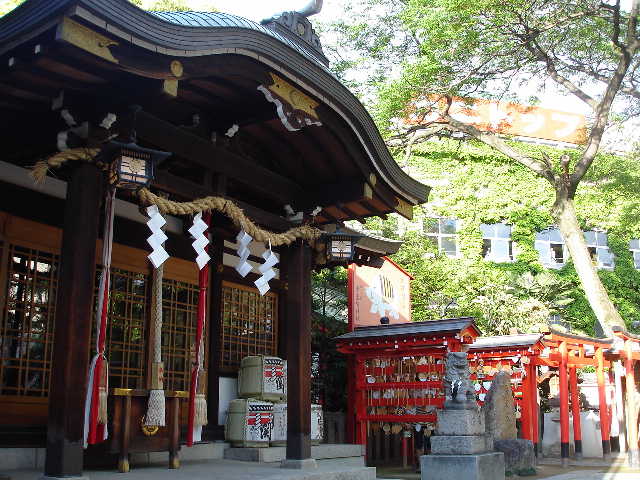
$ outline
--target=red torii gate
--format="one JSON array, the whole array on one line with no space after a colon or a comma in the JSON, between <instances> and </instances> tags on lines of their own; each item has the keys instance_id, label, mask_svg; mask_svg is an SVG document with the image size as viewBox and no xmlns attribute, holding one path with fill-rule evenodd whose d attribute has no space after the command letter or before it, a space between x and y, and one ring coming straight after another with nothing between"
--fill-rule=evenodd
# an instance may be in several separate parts
<instances>
[{"instance_id":1,"label":"red torii gate","mask_svg":"<svg viewBox=\"0 0 640 480\"><path fill-rule=\"evenodd\" d=\"M625 370L626 402L626 423L628 458L629 464L633 467L640 467L640 458L638 432L638 405L636 401L636 385L635 370L636 362L640 361L640 337L629 333L618 327L614 327L614 348L609 352L608 357L612 360L623 360Z\"/></svg>"},{"instance_id":2,"label":"red torii gate","mask_svg":"<svg viewBox=\"0 0 640 480\"><path fill-rule=\"evenodd\" d=\"M568 466L569 452L569 406L571 406L573 422L575 453L578 458L582 455L582 442L580 416L579 394L576 369L580 367L589 366L595 367L598 386L600 422L603 456L606 460L611 454L610 423L611 417L608 409L604 371L605 367L611 368L611 361L605 358L605 354L613 345L613 339L598 339L553 331L543 337L544 346L550 348L549 357L539 356L537 360L537 365L544 365L558 370L559 380L561 451L562 466Z\"/></svg>"}]
</instances>

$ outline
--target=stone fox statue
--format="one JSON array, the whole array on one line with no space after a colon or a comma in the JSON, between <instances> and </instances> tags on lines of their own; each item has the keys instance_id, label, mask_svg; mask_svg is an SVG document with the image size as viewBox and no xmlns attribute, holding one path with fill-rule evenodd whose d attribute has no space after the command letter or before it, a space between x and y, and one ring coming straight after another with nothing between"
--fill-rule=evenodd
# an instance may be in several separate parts
<instances>
[{"instance_id":1,"label":"stone fox statue","mask_svg":"<svg viewBox=\"0 0 640 480\"><path fill-rule=\"evenodd\" d=\"M474 389L470 381L470 374L466 352L449 352L446 357L444 384L445 393L446 397L445 408L456 409L464 409L477 408L477 406Z\"/></svg>"}]
</instances>

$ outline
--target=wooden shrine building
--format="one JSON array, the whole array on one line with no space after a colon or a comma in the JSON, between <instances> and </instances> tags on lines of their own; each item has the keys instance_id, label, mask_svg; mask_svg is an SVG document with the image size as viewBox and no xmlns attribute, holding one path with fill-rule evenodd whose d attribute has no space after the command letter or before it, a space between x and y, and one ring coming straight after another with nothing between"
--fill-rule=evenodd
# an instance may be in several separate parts
<instances>
[{"instance_id":1,"label":"wooden shrine building","mask_svg":"<svg viewBox=\"0 0 640 480\"><path fill-rule=\"evenodd\" d=\"M179 399L189 394L191 369L200 351L195 343L199 292L207 293L203 361L208 423L203 430L203 440L221 439L229 389L244 355L267 354L288 359L288 460L310 459L310 275L313 268L357 261L367 263L387 253L383 240L366 238L318 236L318 229L333 232L342 221L398 213L410 218L413 206L425 202L429 190L399 169L362 104L331 74L318 37L305 15L291 11L259 24L224 13L149 13L124 0L29 0L0 20L0 99L3 154L0 163L0 447L46 446L45 475L55 478L82 474L84 417L90 360L94 354L96 310L102 259L107 192L117 179L105 345L110 413L119 404L114 396L145 395L158 379L152 363L152 338L161 339L168 423L173 443L182 439L187 404ZM270 246L267 241L253 241L247 260L252 272L243 277L237 272L236 236L248 219L272 238L294 228L291 238L271 246L279 259L263 296L254 285ZM199 204L171 213L161 202L177 204L206 197L219 199L211 213L208 276L199 271L189 230ZM166 259L160 293L151 290L154 267L150 264L146 207L153 202L166 221ZM28 173L33 165L45 160L48 176L37 185ZM160 295L163 320L159 332L152 318L152 302ZM129 180L147 180L146 197ZM125 428L139 431L140 425L132 422Z\"/></svg>"}]
</instances>

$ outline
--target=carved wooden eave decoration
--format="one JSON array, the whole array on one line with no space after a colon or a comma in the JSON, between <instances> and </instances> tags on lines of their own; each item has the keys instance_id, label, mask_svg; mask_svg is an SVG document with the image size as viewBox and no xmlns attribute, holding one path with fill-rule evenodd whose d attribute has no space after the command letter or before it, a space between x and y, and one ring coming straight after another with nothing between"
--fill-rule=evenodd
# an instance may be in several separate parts
<instances>
[{"instance_id":1,"label":"carved wooden eave decoration","mask_svg":"<svg viewBox=\"0 0 640 480\"><path fill-rule=\"evenodd\" d=\"M326 68L319 42L306 18L287 26L274 21L263 25L226 13L178 12L144 12L126 0L27 0L0 20L0 85L0 106L10 112L40 119L37 150L45 150L44 139L51 102L62 89L69 94L69 104L80 120L99 112L111 112L114 105L139 104L144 108L136 131L142 143L175 153L173 163L165 168L176 177L212 189L210 175L228 178L229 195L260 203L266 213L283 216L283 206L289 203L296 212L309 213L321 209L316 218L319 225L397 212L410 219L414 206L425 202L430 189L405 173L395 162L363 104ZM18 127L7 122L4 135L18 137L13 143L24 142ZM197 131L177 127L189 124L195 113L203 119ZM240 132L230 141L223 135L235 124ZM304 36L299 24L305 24Z\"/></svg>"},{"instance_id":2,"label":"carved wooden eave decoration","mask_svg":"<svg viewBox=\"0 0 640 480\"><path fill-rule=\"evenodd\" d=\"M323 126L315 110L320 104L274 73L270 72L273 83L266 87L263 85L258 86L258 90L264 94L267 101L275 104L278 116L284 126L290 131L297 131L306 126Z\"/></svg>"}]
</instances>

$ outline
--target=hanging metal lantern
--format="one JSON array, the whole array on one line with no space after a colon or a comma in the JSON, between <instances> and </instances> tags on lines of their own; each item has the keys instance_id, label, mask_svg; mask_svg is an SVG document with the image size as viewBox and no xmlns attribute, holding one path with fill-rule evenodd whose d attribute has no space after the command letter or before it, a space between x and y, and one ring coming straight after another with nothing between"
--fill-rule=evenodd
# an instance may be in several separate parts
<instances>
[{"instance_id":1,"label":"hanging metal lantern","mask_svg":"<svg viewBox=\"0 0 640 480\"><path fill-rule=\"evenodd\" d=\"M110 163L112 181L115 187L134 190L148 186L153 179L156 165L169 157L172 153L145 148L140 146L135 143L124 143L113 141L104 146L100 155L102 161L106 163Z\"/></svg>"},{"instance_id":2,"label":"hanging metal lantern","mask_svg":"<svg viewBox=\"0 0 640 480\"><path fill-rule=\"evenodd\" d=\"M353 259L355 252L355 247L358 240L362 235L344 231L339 225L335 232L325 234L326 242L326 257L328 262L345 263L349 263Z\"/></svg>"}]
</instances>

